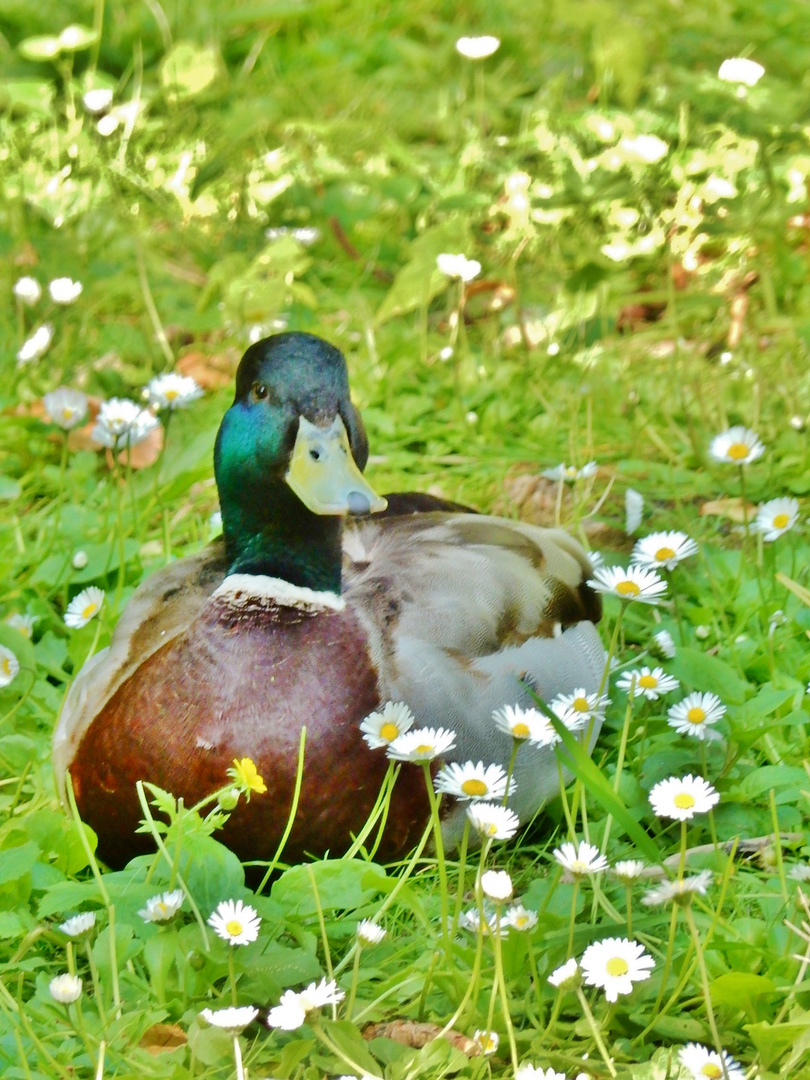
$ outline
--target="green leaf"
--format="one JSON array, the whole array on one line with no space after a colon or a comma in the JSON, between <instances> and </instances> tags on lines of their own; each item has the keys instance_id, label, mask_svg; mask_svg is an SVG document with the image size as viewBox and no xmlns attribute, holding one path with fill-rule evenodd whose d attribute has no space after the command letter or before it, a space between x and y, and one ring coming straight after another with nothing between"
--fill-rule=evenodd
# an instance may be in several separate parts
<instances>
[{"instance_id":1,"label":"green leaf","mask_svg":"<svg viewBox=\"0 0 810 1080\"><path fill-rule=\"evenodd\" d=\"M742 1009L753 1023L759 1020L758 1012L761 999L777 992L776 986L770 979L763 976L738 971L725 974L712 981L709 988L713 1004L726 1005L736 1010Z\"/></svg>"},{"instance_id":2,"label":"green leaf","mask_svg":"<svg viewBox=\"0 0 810 1080\"><path fill-rule=\"evenodd\" d=\"M378 1064L369 1052L368 1045L356 1026L348 1021L331 1021L323 1017L320 1022L329 1038L343 1053L350 1060L367 1074L373 1076L379 1075L379 1068Z\"/></svg>"},{"instance_id":3,"label":"green leaf","mask_svg":"<svg viewBox=\"0 0 810 1080\"><path fill-rule=\"evenodd\" d=\"M16 847L3 849L0 855L0 885L17 880L30 871L40 854L40 848L33 840Z\"/></svg>"},{"instance_id":4,"label":"green leaf","mask_svg":"<svg viewBox=\"0 0 810 1080\"><path fill-rule=\"evenodd\" d=\"M750 692L750 687L731 666L718 658L707 654L698 649L681 646L671 664L671 673L686 686L717 694L725 704L742 704Z\"/></svg>"},{"instance_id":5,"label":"green leaf","mask_svg":"<svg viewBox=\"0 0 810 1080\"><path fill-rule=\"evenodd\" d=\"M59 56L61 49L59 38L52 36L38 36L25 39L19 43L18 50L24 58L37 62L55 59Z\"/></svg>"},{"instance_id":6,"label":"green leaf","mask_svg":"<svg viewBox=\"0 0 810 1080\"><path fill-rule=\"evenodd\" d=\"M641 853L654 865L661 863L661 854L655 843L629 812L601 772L593 762L590 756L556 716L547 711L550 721L562 740L566 753L558 749L564 764L584 785L589 794L593 796L626 832Z\"/></svg>"},{"instance_id":7,"label":"green leaf","mask_svg":"<svg viewBox=\"0 0 810 1080\"><path fill-rule=\"evenodd\" d=\"M343 909L349 911L362 906L382 890L376 879L386 877L382 867L359 860L325 860L320 862L294 867L282 874L272 887L271 896L290 915L303 916L315 914L318 909L318 900L323 910Z\"/></svg>"},{"instance_id":8,"label":"green leaf","mask_svg":"<svg viewBox=\"0 0 810 1080\"><path fill-rule=\"evenodd\" d=\"M324 974L316 955L304 949L287 947L277 942L270 942L265 948L261 956L251 959L250 965L240 981L240 992L244 998L265 1001L273 1000L279 997L283 990L289 987L319 979Z\"/></svg>"},{"instance_id":9,"label":"green leaf","mask_svg":"<svg viewBox=\"0 0 810 1080\"><path fill-rule=\"evenodd\" d=\"M397 274L389 292L378 310L376 320L380 324L394 317L427 305L436 295L449 286L450 280L436 268L436 257L443 253L467 253L471 243L469 231L465 219L453 218L424 232L411 243L409 261Z\"/></svg>"},{"instance_id":10,"label":"green leaf","mask_svg":"<svg viewBox=\"0 0 810 1080\"><path fill-rule=\"evenodd\" d=\"M808 779L806 771L798 766L776 765L769 765L753 769L744 776L731 797L743 802L750 802L767 792L774 790L777 802L797 802L803 789L807 786Z\"/></svg>"},{"instance_id":11,"label":"green leaf","mask_svg":"<svg viewBox=\"0 0 810 1080\"><path fill-rule=\"evenodd\" d=\"M200 834L186 834L183 839L180 864L181 873L193 897L204 915L214 910L223 898L240 896L244 890L244 870L236 855L212 837Z\"/></svg>"},{"instance_id":12,"label":"green leaf","mask_svg":"<svg viewBox=\"0 0 810 1080\"><path fill-rule=\"evenodd\" d=\"M746 1030L752 1042L761 1056L763 1068L769 1069L789 1050L798 1045L802 1039L806 1043L810 1037L810 1011L796 1009L788 1022L773 1024L765 1021L755 1024L746 1025Z\"/></svg>"},{"instance_id":13,"label":"green leaf","mask_svg":"<svg viewBox=\"0 0 810 1080\"><path fill-rule=\"evenodd\" d=\"M223 69L219 51L213 47L203 47L189 41L184 41L176 44L161 64L160 81L168 97L172 99L186 99L191 98L203 92L221 75Z\"/></svg>"}]
</instances>

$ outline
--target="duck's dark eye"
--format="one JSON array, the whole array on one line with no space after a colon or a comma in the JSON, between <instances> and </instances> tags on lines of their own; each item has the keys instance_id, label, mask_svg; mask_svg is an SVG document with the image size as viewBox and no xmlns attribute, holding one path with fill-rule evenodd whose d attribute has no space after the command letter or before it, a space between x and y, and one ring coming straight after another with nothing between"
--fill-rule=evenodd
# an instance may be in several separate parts
<instances>
[{"instance_id":1,"label":"duck's dark eye","mask_svg":"<svg viewBox=\"0 0 810 1080\"><path fill-rule=\"evenodd\" d=\"M266 385L262 383L255 383L252 387L252 396L257 400L262 400L268 398L268 389Z\"/></svg>"},{"instance_id":2,"label":"duck's dark eye","mask_svg":"<svg viewBox=\"0 0 810 1080\"><path fill-rule=\"evenodd\" d=\"M318 449L312 449L309 451L311 459L316 461L320 460L321 453Z\"/></svg>"}]
</instances>

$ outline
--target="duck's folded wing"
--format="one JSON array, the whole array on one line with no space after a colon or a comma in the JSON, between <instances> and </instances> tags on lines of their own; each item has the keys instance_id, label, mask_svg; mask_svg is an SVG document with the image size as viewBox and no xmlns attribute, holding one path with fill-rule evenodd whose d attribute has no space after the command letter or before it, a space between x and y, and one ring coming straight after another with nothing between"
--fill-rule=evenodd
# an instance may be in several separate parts
<instances>
[{"instance_id":1,"label":"duck's folded wing","mask_svg":"<svg viewBox=\"0 0 810 1080\"><path fill-rule=\"evenodd\" d=\"M406 701L421 724L451 728L457 732L452 759L508 762L513 740L494 726L492 712L505 704L533 705L529 687L545 700L576 689L597 690L602 676L606 655L593 622L600 616L600 599L586 584L591 567L581 546L564 532L486 517L429 514L399 521L362 523L347 539L344 594L365 623L383 698ZM510 802L522 817L529 816L557 789L558 779L554 754L528 746L517 758L518 797Z\"/></svg>"},{"instance_id":2,"label":"duck's folded wing","mask_svg":"<svg viewBox=\"0 0 810 1080\"><path fill-rule=\"evenodd\" d=\"M53 762L58 784L62 787L65 772L85 731L114 692L147 659L163 646L187 629L213 591L220 585L228 568L222 539L213 542L196 555L187 557L150 575L136 590L126 607L115 629L111 644L88 660L74 680L68 692L55 730L53 744Z\"/></svg>"}]
</instances>

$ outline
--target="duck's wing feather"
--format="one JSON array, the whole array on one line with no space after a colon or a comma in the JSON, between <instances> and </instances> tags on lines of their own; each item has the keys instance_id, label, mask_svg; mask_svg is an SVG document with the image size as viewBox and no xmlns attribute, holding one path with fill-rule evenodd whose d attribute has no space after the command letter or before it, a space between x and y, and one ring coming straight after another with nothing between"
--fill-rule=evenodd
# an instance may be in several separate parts
<instances>
[{"instance_id":1,"label":"duck's wing feather","mask_svg":"<svg viewBox=\"0 0 810 1080\"><path fill-rule=\"evenodd\" d=\"M224 543L220 537L197 554L182 559L151 574L135 591L116 626L110 645L92 657L84 666L71 685L54 734L53 759L57 780L62 784L65 771L87 727L120 685L150 656L190 626L211 594L222 583L227 571Z\"/></svg>"},{"instance_id":2,"label":"duck's wing feather","mask_svg":"<svg viewBox=\"0 0 810 1080\"><path fill-rule=\"evenodd\" d=\"M364 522L348 532L345 544L344 595L363 619L379 674L381 697L407 702L421 724L455 729L457 737L451 759L508 762L513 740L494 726L491 713L505 704L533 705L528 686L547 701L557 694L583 687L590 693L598 688L604 667L604 648L593 624L601 614L600 598L586 584L591 568L583 548L565 532L491 517L469 515L425 514L407 518ZM558 779L554 753L527 746L516 759L517 797L511 803L522 818L529 816L557 789Z\"/></svg>"}]
</instances>

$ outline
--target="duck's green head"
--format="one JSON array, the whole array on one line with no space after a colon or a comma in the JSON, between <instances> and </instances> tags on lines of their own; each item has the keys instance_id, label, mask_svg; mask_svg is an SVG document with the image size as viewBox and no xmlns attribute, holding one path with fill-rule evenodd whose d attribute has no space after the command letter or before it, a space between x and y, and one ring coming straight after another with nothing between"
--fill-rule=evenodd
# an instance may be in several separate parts
<instances>
[{"instance_id":1,"label":"duck's green head","mask_svg":"<svg viewBox=\"0 0 810 1080\"><path fill-rule=\"evenodd\" d=\"M263 340L248 348L237 369L235 401L224 417L215 444L214 464L231 572L269 573L314 588L334 588L336 573L339 590L339 540L341 516L381 511L387 504L369 486L361 474L368 458L368 445L361 419L350 399L346 363L340 351L318 337L304 333L284 333ZM325 574L322 547L328 547L332 565L337 544L338 565Z\"/></svg>"}]
</instances>

